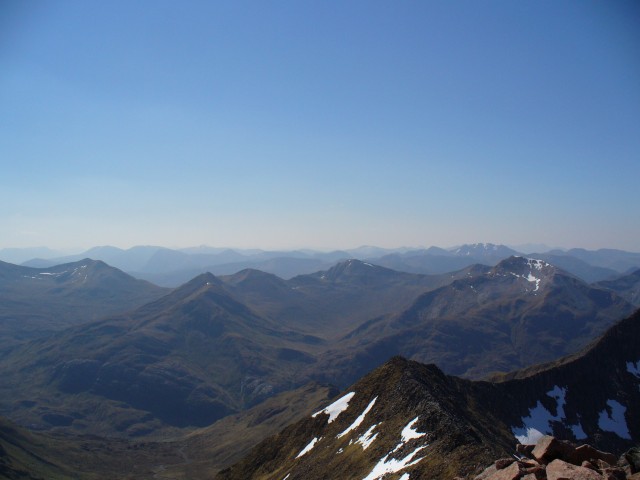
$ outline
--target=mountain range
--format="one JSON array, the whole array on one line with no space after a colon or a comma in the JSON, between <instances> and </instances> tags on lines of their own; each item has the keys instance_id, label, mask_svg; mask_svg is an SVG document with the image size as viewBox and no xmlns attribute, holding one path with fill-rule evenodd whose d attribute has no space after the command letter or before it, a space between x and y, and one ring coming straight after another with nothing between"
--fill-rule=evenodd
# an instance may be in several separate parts
<instances>
[{"instance_id":1,"label":"mountain range","mask_svg":"<svg viewBox=\"0 0 640 480\"><path fill-rule=\"evenodd\" d=\"M210 272L217 275L230 275L247 268L260 270L286 279L327 269L337 262L354 258L403 272L426 274L439 274L462 269L477 263L492 266L510 256L524 254L506 246L487 243L465 244L447 250L439 247L387 249L375 247L361 247L356 249L322 252L310 250L276 251L230 249L206 247L187 248L178 250L155 246L137 246L126 250L110 246L94 247L80 254L55 257L53 252L45 249L0 249L0 259L29 266L41 268L78 261L86 257L103 261L136 277L169 287L179 286L201 273ZM613 279L619 275L640 269L640 254L611 249L603 249L592 251L582 249L548 250L526 253L528 257L544 260L566 270L589 283ZM46 258L37 258L38 254L46 254Z\"/></svg>"},{"instance_id":2,"label":"mountain range","mask_svg":"<svg viewBox=\"0 0 640 480\"><path fill-rule=\"evenodd\" d=\"M284 280L269 274L248 270L225 278L204 273L164 296L128 312L81 324L14 348L0 360L1 388L0 411L11 419L32 428L129 437L168 434L182 428L204 427L228 415L240 412L280 392L291 390L312 381L344 387L395 354L438 364L445 372L475 378L556 358L580 348L635 307L612 291L591 286L551 265L522 257L511 257L492 267L478 265L450 274L430 276L398 272L356 260L344 261L325 271Z\"/></svg>"}]
</instances>

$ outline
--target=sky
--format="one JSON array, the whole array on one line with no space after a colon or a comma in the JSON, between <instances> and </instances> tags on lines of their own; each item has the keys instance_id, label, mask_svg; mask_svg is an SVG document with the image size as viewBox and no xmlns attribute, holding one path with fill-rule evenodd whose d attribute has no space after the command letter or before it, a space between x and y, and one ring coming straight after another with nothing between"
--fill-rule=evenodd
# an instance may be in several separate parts
<instances>
[{"instance_id":1,"label":"sky","mask_svg":"<svg viewBox=\"0 0 640 480\"><path fill-rule=\"evenodd\" d=\"M136 245L341 249L367 245L386 247L450 246L477 242L512 244L535 243L566 247L640 249L640 4L633 1L462 1L295 0L290 1L4 0L0 5L0 248L43 246L65 248L111 245L126 248Z\"/></svg>"}]
</instances>

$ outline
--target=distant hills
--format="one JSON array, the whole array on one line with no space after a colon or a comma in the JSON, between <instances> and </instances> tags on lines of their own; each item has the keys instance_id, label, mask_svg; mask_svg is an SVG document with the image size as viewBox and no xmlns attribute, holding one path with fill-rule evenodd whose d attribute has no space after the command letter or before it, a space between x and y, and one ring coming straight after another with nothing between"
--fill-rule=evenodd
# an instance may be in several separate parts
<instances>
[{"instance_id":1,"label":"distant hills","mask_svg":"<svg viewBox=\"0 0 640 480\"><path fill-rule=\"evenodd\" d=\"M32 268L0 262L0 336L2 340L0 352L17 343L25 340L42 337L72 325L94 321L113 313L124 312L159 298L170 291L145 281L136 279L127 274L100 261L84 259L72 263L68 263L46 268Z\"/></svg>"},{"instance_id":2,"label":"distant hills","mask_svg":"<svg viewBox=\"0 0 640 480\"><path fill-rule=\"evenodd\" d=\"M88 258L101 260L134 276L163 286L177 287L201 273L209 272L218 275L230 275L247 268L260 270L286 279L327 269L339 261L357 259L400 271L424 274L440 274L462 269L477 263L492 266L511 255L525 255L504 245L480 243L463 245L449 249L434 247L423 249L386 249L369 246L344 251L322 252L309 250L279 251L248 250L199 247L176 250L155 246L138 246L125 250L108 246L96 247L77 255L61 257L46 249L0 249L0 260L41 268ZM541 259L560 267L589 283L604 280L610 280L621 274L640 268L640 254L611 249L603 249L592 251L582 249L529 251L525 256Z\"/></svg>"}]
</instances>

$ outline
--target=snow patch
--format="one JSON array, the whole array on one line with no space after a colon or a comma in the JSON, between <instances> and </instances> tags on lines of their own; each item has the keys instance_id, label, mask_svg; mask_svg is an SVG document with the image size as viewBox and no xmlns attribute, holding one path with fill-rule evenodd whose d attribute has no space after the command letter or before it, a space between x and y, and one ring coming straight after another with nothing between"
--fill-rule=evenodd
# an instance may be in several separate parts
<instances>
[{"instance_id":1,"label":"snow patch","mask_svg":"<svg viewBox=\"0 0 640 480\"><path fill-rule=\"evenodd\" d=\"M608 400L607 402L610 412L605 408L599 415L598 425L601 430L606 431L613 432L621 438L631 440L631 438L625 418L626 407L614 400Z\"/></svg>"},{"instance_id":2,"label":"snow patch","mask_svg":"<svg viewBox=\"0 0 640 480\"><path fill-rule=\"evenodd\" d=\"M348 408L349 402L355 394L355 392L350 392L334 402L330 405L324 409L317 412L312 415L312 419L323 413L329 415L328 423L332 422L344 411Z\"/></svg>"},{"instance_id":3,"label":"snow patch","mask_svg":"<svg viewBox=\"0 0 640 480\"><path fill-rule=\"evenodd\" d=\"M640 367L640 361L636 362L628 362L626 363L627 371L632 374L638 378L640 378L640 370L639 365Z\"/></svg>"},{"instance_id":4,"label":"snow patch","mask_svg":"<svg viewBox=\"0 0 640 480\"><path fill-rule=\"evenodd\" d=\"M377 432L374 436L373 431L379 424L375 424L369 428L365 433L357 439L355 443L360 443L364 451L371 445L378 435Z\"/></svg>"},{"instance_id":5,"label":"snow patch","mask_svg":"<svg viewBox=\"0 0 640 480\"><path fill-rule=\"evenodd\" d=\"M410 440L420 438L427 434L423 433L417 432L417 430L413 428L414 424L417 423L419 417L416 417L410 422L404 428L401 433L402 439L402 443L406 443Z\"/></svg>"},{"instance_id":6,"label":"snow patch","mask_svg":"<svg viewBox=\"0 0 640 480\"><path fill-rule=\"evenodd\" d=\"M367 476L362 480L380 480L387 474L392 473L396 473L404 469L419 463L424 457L414 460L413 459L419 452L429 445L425 445L417 448L408 455L401 459L388 459L390 454L385 455Z\"/></svg>"},{"instance_id":7,"label":"snow patch","mask_svg":"<svg viewBox=\"0 0 640 480\"><path fill-rule=\"evenodd\" d=\"M366 408L345 431L337 435L337 438L341 438L353 430L354 430L363 422L366 415L371 409L374 405L378 397L375 397L368 405Z\"/></svg>"},{"instance_id":8,"label":"snow patch","mask_svg":"<svg viewBox=\"0 0 640 480\"><path fill-rule=\"evenodd\" d=\"M410 479L410 475L408 473L404 473L400 478L399 480L408 480Z\"/></svg>"},{"instance_id":9,"label":"snow patch","mask_svg":"<svg viewBox=\"0 0 640 480\"><path fill-rule=\"evenodd\" d=\"M554 434L551 426L552 422L562 422L573 431L576 439L582 439L586 438L580 422L576 425L566 425L566 419L564 409L565 404L566 388L562 388L556 385L553 389L545 394L556 401L556 415L554 415L544 407L539 400L535 407L529 410L529 415L522 418L522 427L511 426L512 433L521 444L528 445L535 444L540 437L547 434Z\"/></svg>"},{"instance_id":10,"label":"snow patch","mask_svg":"<svg viewBox=\"0 0 640 480\"><path fill-rule=\"evenodd\" d=\"M306 454L310 451L312 450L315 445L320 439L316 437L314 437L314 438L299 454L295 457L296 459Z\"/></svg>"}]
</instances>

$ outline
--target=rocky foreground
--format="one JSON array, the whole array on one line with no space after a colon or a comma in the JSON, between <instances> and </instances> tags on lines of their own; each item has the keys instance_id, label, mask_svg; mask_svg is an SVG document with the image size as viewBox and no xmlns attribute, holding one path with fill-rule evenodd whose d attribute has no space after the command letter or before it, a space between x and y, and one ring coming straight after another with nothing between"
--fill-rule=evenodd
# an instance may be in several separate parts
<instances>
[{"instance_id":1,"label":"rocky foreground","mask_svg":"<svg viewBox=\"0 0 640 480\"><path fill-rule=\"evenodd\" d=\"M614 454L600 451L589 445L576 446L566 441L559 440L552 436L542 436L535 445L517 445L517 454L512 458L505 458L497 460L480 474L473 480L615 480L640 480L640 447L634 447L618 458Z\"/></svg>"}]
</instances>

